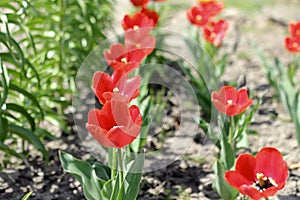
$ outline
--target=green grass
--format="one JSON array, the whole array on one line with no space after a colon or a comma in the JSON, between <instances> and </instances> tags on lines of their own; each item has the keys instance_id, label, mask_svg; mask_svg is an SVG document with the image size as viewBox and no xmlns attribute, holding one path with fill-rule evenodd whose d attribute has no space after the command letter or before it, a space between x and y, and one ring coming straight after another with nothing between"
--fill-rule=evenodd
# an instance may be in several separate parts
<instances>
[{"instance_id":1,"label":"green grass","mask_svg":"<svg viewBox=\"0 0 300 200\"><path fill-rule=\"evenodd\" d=\"M267 5L271 5L277 2L276 1L276 0L240 0L223 0L227 8L230 7L235 7L244 10L248 13L255 13L262 9L263 7Z\"/></svg>"}]
</instances>

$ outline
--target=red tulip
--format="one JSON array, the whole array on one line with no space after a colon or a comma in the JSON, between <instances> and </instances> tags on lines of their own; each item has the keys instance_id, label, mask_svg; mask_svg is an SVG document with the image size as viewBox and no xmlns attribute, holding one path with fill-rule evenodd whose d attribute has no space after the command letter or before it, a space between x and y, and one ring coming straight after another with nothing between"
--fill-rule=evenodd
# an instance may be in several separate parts
<instances>
[{"instance_id":1,"label":"red tulip","mask_svg":"<svg viewBox=\"0 0 300 200\"><path fill-rule=\"evenodd\" d=\"M143 7L141 11L141 13L145 14L148 18L153 20L154 24L153 26L156 26L158 22L159 18L159 17L156 11L148 9L144 7Z\"/></svg>"},{"instance_id":2,"label":"red tulip","mask_svg":"<svg viewBox=\"0 0 300 200\"><path fill-rule=\"evenodd\" d=\"M153 19L149 18L146 14L139 12L138 12L133 15L134 16L126 15L124 17L122 23L123 28L125 31L129 29L137 30L137 29L141 28L145 28L154 27L154 23Z\"/></svg>"},{"instance_id":3,"label":"red tulip","mask_svg":"<svg viewBox=\"0 0 300 200\"><path fill-rule=\"evenodd\" d=\"M93 109L89 112L88 117L88 123L86 124L86 128L97 141L103 146L108 147L121 148L133 142L139 133L142 122L142 117L139 110L137 106L133 105L128 108L127 103L127 98L119 94L114 94L111 100L105 103L101 110L97 109Z\"/></svg>"},{"instance_id":4,"label":"red tulip","mask_svg":"<svg viewBox=\"0 0 300 200\"><path fill-rule=\"evenodd\" d=\"M217 1L213 0L215 1L199 1L199 4L196 6L192 6L189 11L188 9L187 16L191 23L201 27L205 25L209 22L211 18L215 16L220 12L221 12L224 7L224 4L221 2Z\"/></svg>"},{"instance_id":5,"label":"red tulip","mask_svg":"<svg viewBox=\"0 0 300 200\"><path fill-rule=\"evenodd\" d=\"M287 36L285 39L285 46L287 50L293 53L300 53L300 22L295 22L297 23L290 23L289 26L289 30L291 34L291 36Z\"/></svg>"},{"instance_id":6,"label":"red tulip","mask_svg":"<svg viewBox=\"0 0 300 200\"><path fill-rule=\"evenodd\" d=\"M210 16L213 17L215 16L222 11L224 7L224 3L217 0L199 0L198 6L199 5L208 13L209 13Z\"/></svg>"},{"instance_id":7,"label":"red tulip","mask_svg":"<svg viewBox=\"0 0 300 200\"><path fill-rule=\"evenodd\" d=\"M300 37L299 39L294 37L286 37L285 41L285 45L286 49L292 53L300 53Z\"/></svg>"},{"instance_id":8,"label":"red tulip","mask_svg":"<svg viewBox=\"0 0 300 200\"><path fill-rule=\"evenodd\" d=\"M226 114L230 116L233 116L241 113L247 109L252 103L252 99L249 99L248 96L247 90L243 88L237 91L234 87L230 86L222 86L219 92L212 92L211 96L212 100L212 101L215 106L221 113Z\"/></svg>"},{"instance_id":9,"label":"red tulip","mask_svg":"<svg viewBox=\"0 0 300 200\"><path fill-rule=\"evenodd\" d=\"M148 55L152 52L155 47L156 43L156 41L155 37L151 36L148 34L149 32L148 28L143 28L143 29L128 31L126 31L124 39L126 47L130 50L143 50L143 52L147 55Z\"/></svg>"},{"instance_id":10,"label":"red tulip","mask_svg":"<svg viewBox=\"0 0 300 200\"><path fill-rule=\"evenodd\" d=\"M93 78L92 87L94 91L95 94L102 105L107 101L109 101L112 97L114 93L118 93L128 98L128 103L139 95L139 89L141 81L141 79L139 76L135 76L129 79L128 80L128 76L126 72L122 70L115 70L112 76L103 72L99 71L94 74Z\"/></svg>"},{"instance_id":11,"label":"red tulip","mask_svg":"<svg viewBox=\"0 0 300 200\"><path fill-rule=\"evenodd\" d=\"M237 189L242 194L248 196L254 200L258 200L262 198L267 198L274 195L285 186L285 183L288 177L288 167L281 154L277 149L270 147L265 147L259 151L255 157L249 154L243 154L238 157L236 164L235 170L227 171L224 175L225 180L233 187Z\"/></svg>"},{"instance_id":12,"label":"red tulip","mask_svg":"<svg viewBox=\"0 0 300 200\"><path fill-rule=\"evenodd\" d=\"M211 17L206 11L203 7L199 6L192 6L187 12L187 16L190 22L195 25L200 26L200 27L206 25L209 21Z\"/></svg>"},{"instance_id":13,"label":"red tulip","mask_svg":"<svg viewBox=\"0 0 300 200\"><path fill-rule=\"evenodd\" d=\"M299 22L291 23L289 25L289 30L291 34L291 36L295 38L299 38L300 40L300 20Z\"/></svg>"},{"instance_id":14,"label":"red tulip","mask_svg":"<svg viewBox=\"0 0 300 200\"><path fill-rule=\"evenodd\" d=\"M124 46L120 43L116 43L118 44L114 44L110 47L110 51L106 51L104 52L104 56L106 61L113 69L118 70L116 69L121 69L126 72L130 72L136 68L138 68L140 63L144 58L146 56L143 50L139 49L133 50L131 50Z\"/></svg>"},{"instance_id":15,"label":"red tulip","mask_svg":"<svg viewBox=\"0 0 300 200\"><path fill-rule=\"evenodd\" d=\"M143 7L147 5L149 1L150 0L130 0L133 5L136 6L142 6Z\"/></svg>"},{"instance_id":16,"label":"red tulip","mask_svg":"<svg viewBox=\"0 0 300 200\"><path fill-rule=\"evenodd\" d=\"M213 45L219 47L221 43L229 27L229 25L227 21L223 20L218 20L220 21L212 22L208 25L203 28L204 37L207 42L213 44Z\"/></svg>"}]
</instances>

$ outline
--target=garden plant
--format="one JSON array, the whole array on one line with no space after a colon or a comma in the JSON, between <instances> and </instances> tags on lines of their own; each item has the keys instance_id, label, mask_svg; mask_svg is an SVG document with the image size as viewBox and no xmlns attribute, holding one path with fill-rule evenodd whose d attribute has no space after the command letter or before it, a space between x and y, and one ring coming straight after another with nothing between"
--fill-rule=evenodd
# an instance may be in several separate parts
<instances>
[{"instance_id":1,"label":"garden plant","mask_svg":"<svg viewBox=\"0 0 300 200\"><path fill-rule=\"evenodd\" d=\"M100 200L175 199L185 200L204 199L222 199L226 200L243 199L300 199L300 70L300 23L292 11L284 20L270 14L277 4L295 7L295 14L300 8L299 2L277 2L270 0L265 2L214 0L169 1L165 0L93 0L89 1L73 0L18 0L14 1L2 0L0 4L0 199L77 199ZM274 43L277 37L283 41ZM265 8L266 14L259 14Z\"/></svg>"}]
</instances>

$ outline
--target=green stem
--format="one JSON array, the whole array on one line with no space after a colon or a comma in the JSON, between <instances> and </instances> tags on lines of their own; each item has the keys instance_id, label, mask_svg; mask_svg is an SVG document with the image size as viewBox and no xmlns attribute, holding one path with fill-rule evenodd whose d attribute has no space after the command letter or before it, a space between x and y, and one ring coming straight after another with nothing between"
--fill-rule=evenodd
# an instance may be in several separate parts
<instances>
[{"instance_id":1,"label":"green stem","mask_svg":"<svg viewBox=\"0 0 300 200\"><path fill-rule=\"evenodd\" d=\"M123 191L121 190L124 190L123 181L124 183L124 172L123 174L124 170L123 161L122 149L118 149L117 152L118 150L118 156L119 172L119 182L120 192L118 196L117 200L121 200L123 199L122 197Z\"/></svg>"},{"instance_id":2,"label":"green stem","mask_svg":"<svg viewBox=\"0 0 300 200\"><path fill-rule=\"evenodd\" d=\"M230 117L230 121L229 136L229 143L233 149L233 117L234 116Z\"/></svg>"},{"instance_id":3,"label":"green stem","mask_svg":"<svg viewBox=\"0 0 300 200\"><path fill-rule=\"evenodd\" d=\"M112 161L111 174L111 178L115 177L117 173L117 162L116 149L110 149L113 151L112 154Z\"/></svg>"}]
</instances>

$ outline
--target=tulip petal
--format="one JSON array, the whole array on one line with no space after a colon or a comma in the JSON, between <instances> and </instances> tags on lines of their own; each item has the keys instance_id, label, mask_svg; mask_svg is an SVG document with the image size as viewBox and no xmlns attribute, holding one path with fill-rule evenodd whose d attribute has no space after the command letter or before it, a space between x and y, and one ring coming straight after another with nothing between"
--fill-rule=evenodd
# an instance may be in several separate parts
<instances>
[{"instance_id":1,"label":"tulip petal","mask_svg":"<svg viewBox=\"0 0 300 200\"><path fill-rule=\"evenodd\" d=\"M282 154L276 149L272 147L266 147L257 153L256 158L256 166L255 173L263 173L265 176L270 177L275 180L277 184L282 184L280 183L285 182L288 176L288 172L286 163L283 159Z\"/></svg>"},{"instance_id":2,"label":"tulip petal","mask_svg":"<svg viewBox=\"0 0 300 200\"><path fill-rule=\"evenodd\" d=\"M218 100L213 99L212 102L214 104L218 111L219 111L224 114L226 114L226 111L225 106L226 108L225 104L224 104Z\"/></svg>"},{"instance_id":3,"label":"tulip petal","mask_svg":"<svg viewBox=\"0 0 300 200\"><path fill-rule=\"evenodd\" d=\"M86 126L87 129L94 138L102 145L109 148L110 147L115 147L117 146L113 144L106 136L107 131L103 129L99 126L98 126L91 124L87 123Z\"/></svg>"},{"instance_id":4,"label":"tulip petal","mask_svg":"<svg viewBox=\"0 0 300 200\"><path fill-rule=\"evenodd\" d=\"M224 177L225 179L230 185L238 190L239 190L241 186L246 185L250 183L250 181L248 180L243 176L239 173L235 171L227 171L226 173L225 171Z\"/></svg>"},{"instance_id":5,"label":"tulip petal","mask_svg":"<svg viewBox=\"0 0 300 200\"><path fill-rule=\"evenodd\" d=\"M236 172L237 172L243 176L244 178L248 180L247 184L251 184L255 178L255 176L254 172L256 164L256 160L255 157L250 154L242 154L237 158L236 165Z\"/></svg>"},{"instance_id":6,"label":"tulip petal","mask_svg":"<svg viewBox=\"0 0 300 200\"><path fill-rule=\"evenodd\" d=\"M108 91L112 91L113 89L113 85L111 77L107 74L103 72L99 71L94 74L92 82L92 88L95 94L102 105L104 104L106 100L105 100L103 96L102 96L104 92Z\"/></svg>"},{"instance_id":7,"label":"tulip petal","mask_svg":"<svg viewBox=\"0 0 300 200\"><path fill-rule=\"evenodd\" d=\"M232 116L239 114L240 114L239 111L240 110L238 105L228 105L225 107L225 111L227 115Z\"/></svg>"},{"instance_id":8,"label":"tulip petal","mask_svg":"<svg viewBox=\"0 0 300 200\"><path fill-rule=\"evenodd\" d=\"M227 104L227 101L230 100L235 104L237 100L237 92L235 88L231 86L222 86L219 93L219 99L222 103Z\"/></svg>"},{"instance_id":9,"label":"tulip petal","mask_svg":"<svg viewBox=\"0 0 300 200\"><path fill-rule=\"evenodd\" d=\"M108 139L118 148L121 148L133 142L133 140L137 137L132 136L127 128L118 126L116 126L109 130L109 132L107 134Z\"/></svg>"},{"instance_id":10,"label":"tulip petal","mask_svg":"<svg viewBox=\"0 0 300 200\"><path fill-rule=\"evenodd\" d=\"M241 186L241 187L239 191L242 193L240 194L247 195L253 200L260 200L262 197L262 193L258 190L250 185L245 185Z\"/></svg>"}]
</instances>

